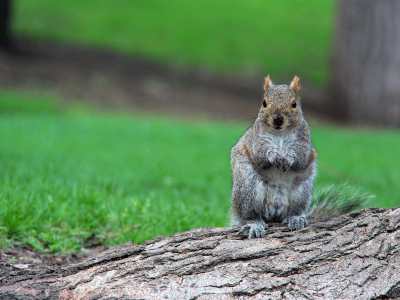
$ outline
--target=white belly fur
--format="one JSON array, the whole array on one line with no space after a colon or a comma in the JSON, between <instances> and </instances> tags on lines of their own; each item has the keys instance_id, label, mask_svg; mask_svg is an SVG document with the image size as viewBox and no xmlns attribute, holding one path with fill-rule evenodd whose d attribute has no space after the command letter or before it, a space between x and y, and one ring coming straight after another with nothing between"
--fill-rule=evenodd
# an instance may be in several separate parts
<instances>
[{"instance_id":1,"label":"white belly fur","mask_svg":"<svg viewBox=\"0 0 400 300\"><path fill-rule=\"evenodd\" d=\"M266 190L265 195L264 202L267 220L269 217L280 216L284 218L287 213L287 208L289 205L289 198L300 192L298 187L294 187L293 183L294 183L298 174L290 170L283 172L281 168L279 170L273 166L267 169L263 175L264 186ZM296 131L288 134L276 136L270 139L271 144L278 149L280 156L283 156L283 151L289 147L291 143L295 141L296 137ZM277 196L280 197L280 203L279 207L275 206L273 202L277 200Z\"/></svg>"}]
</instances>

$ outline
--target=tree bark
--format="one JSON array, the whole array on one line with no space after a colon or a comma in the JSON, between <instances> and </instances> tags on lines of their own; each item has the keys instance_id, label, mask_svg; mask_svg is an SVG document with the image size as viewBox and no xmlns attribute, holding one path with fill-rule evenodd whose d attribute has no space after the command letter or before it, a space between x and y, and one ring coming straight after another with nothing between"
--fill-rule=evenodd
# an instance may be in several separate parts
<instances>
[{"instance_id":1,"label":"tree bark","mask_svg":"<svg viewBox=\"0 0 400 300\"><path fill-rule=\"evenodd\" d=\"M291 231L279 224L272 224L267 231L266 238L250 239L237 234L239 227L216 228L199 228L165 238L160 237L139 245L128 243L108 250L76 264L65 267L42 267L32 270L15 270L6 277L0 277L0 299L7 299L383 299L400 297L400 207L392 209L371 208L358 211L326 221L314 222L303 230Z\"/></svg>"},{"instance_id":2,"label":"tree bark","mask_svg":"<svg viewBox=\"0 0 400 300\"><path fill-rule=\"evenodd\" d=\"M342 0L339 5L338 19L336 37L333 55L331 90L332 98L329 105L330 112L337 118L355 123L385 126L400 126L400 1L392 0L356 0L346 1Z\"/></svg>"}]
</instances>

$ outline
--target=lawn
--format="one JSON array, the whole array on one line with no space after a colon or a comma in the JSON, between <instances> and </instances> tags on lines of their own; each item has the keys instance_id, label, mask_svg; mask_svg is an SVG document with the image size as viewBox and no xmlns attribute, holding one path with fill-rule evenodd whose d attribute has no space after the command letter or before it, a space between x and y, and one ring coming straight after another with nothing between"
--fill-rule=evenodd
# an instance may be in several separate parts
<instances>
[{"instance_id":1,"label":"lawn","mask_svg":"<svg viewBox=\"0 0 400 300\"><path fill-rule=\"evenodd\" d=\"M164 117L130 115L119 112L102 113L80 108L65 108L58 104L51 95L29 95L9 91L0 93L0 240L0 248L15 243L30 243L36 250L49 251L78 251L84 245L92 243L115 245L130 241L141 243L158 235L167 235L201 226L226 226L229 222L228 212L230 204L231 176L229 163L230 149L246 129L246 125L236 125L206 121L186 121L172 120ZM378 195L369 205L383 207L400 205L400 169L393 166L400 166L400 136L399 131L334 128L313 124L312 131L314 144L319 154L319 172L317 182L318 187L349 181L351 185L360 187L362 191Z\"/></svg>"},{"instance_id":2,"label":"lawn","mask_svg":"<svg viewBox=\"0 0 400 300\"><path fill-rule=\"evenodd\" d=\"M15 0L12 28L16 36L25 37L104 48L123 53L142 56L158 62L169 63L180 66L196 66L236 76L247 77L253 74L272 74L274 78L287 82L296 74L301 76L303 81L322 86L328 84L329 60L334 25L336 0L323 1L315 0L261 1L224 0L166 1L151 0L141 1L119 0L114 1L100 0L58 0Z\"/></svg>"}]
</instances>

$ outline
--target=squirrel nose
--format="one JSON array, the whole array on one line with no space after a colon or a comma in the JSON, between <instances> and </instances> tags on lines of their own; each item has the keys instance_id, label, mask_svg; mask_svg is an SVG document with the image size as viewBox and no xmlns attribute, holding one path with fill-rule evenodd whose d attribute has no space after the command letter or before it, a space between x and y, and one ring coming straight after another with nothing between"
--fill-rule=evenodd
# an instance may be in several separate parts
<instances>
[{"instance_id":1,"label":"squirrel nose","mask_svg":"<svg viewBox=\"0 0 400 300\"><path fill-rule=\"evenodd\" d=\"M284 118L283 116L279 115L277 116L275 116L273 120L274 125L279 126L281 126L283 124Z\"/></svg>"}]
</instances>

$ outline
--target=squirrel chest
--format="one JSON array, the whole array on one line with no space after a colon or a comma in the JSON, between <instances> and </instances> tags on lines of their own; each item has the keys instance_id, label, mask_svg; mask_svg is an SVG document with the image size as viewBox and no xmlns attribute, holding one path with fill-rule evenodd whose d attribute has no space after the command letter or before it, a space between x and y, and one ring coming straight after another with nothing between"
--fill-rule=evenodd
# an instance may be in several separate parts
<instances>
[{"instance_id":1,"label":"squirrel chest","mask_svg":"<svg viewBox=\"0 0 400 300\"><path fill-rule=\"evenodd\" d=\"M291 186L296 180L297 175L298 177L298 172L294 171L290 169L285 171L281 168L277 168L267 162L265 157L260 157L256 160L260 163L254 166L258 172L261 176L265 184L270 185L282 185ZM269 151L272 147L278 150L278 155L281 156L285 155L287 150L296 142L297 137L297 133L295 130L290 132L274 135L269 134L267 135L262 135L258 138L265 141L266 147L265 152Z\"/></svg>"}]
</instances>

